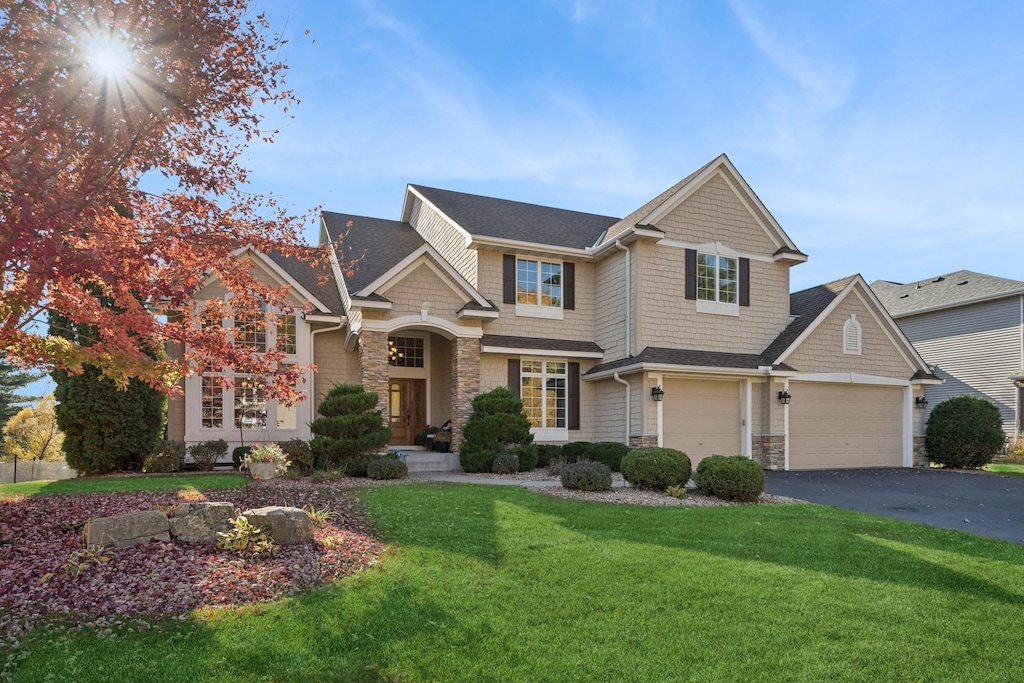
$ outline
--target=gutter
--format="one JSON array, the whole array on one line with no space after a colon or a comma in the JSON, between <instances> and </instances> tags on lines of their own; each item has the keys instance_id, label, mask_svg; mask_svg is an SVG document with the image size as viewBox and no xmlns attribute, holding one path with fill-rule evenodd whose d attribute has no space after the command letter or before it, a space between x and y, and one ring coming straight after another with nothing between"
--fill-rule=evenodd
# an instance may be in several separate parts
<instances>
[{"instance_id":1,"label":"gutter","mask_svg":"<svg viewBox=\"0 0 1024 683\"><path fill-rule=\"evenodd\" d=\"M631 420L631 386L629 382L621 378L617 371L613 376L616 381L624 384L626 388L625 397L625 437L624 444L629 447L629 440L631 428L630 422Z\"/></svg>"},{"instance_id":2,"label":"gutter","mask_svg":"<svg viewBox=\"0 0 1024 683\"><path fill-rule=\"evenodd\" d=\"M310 353L310 364L314 362L315 355L314 350L314 339L317 334L324 332L328 332L341 330L346 325L346 319L343 318L338 324L334 326L311 331L310 336L310 345L309 349ZM309 415L309 421L312 422L315 418L315 372L310 372L310 397L309 404L310 408Z\"/></svg>"},{"instance_id":3,"label":"gutter","mask_svg":"<svg viewBox=\"0 0 1024 683\"><path fill-rule=\"evenodd\" d=\"M622 245L621 240L617 238L614 243L615 247L620 250L625 252L625 291L626 303L625 330L625 357L632 357L631 348L630 329L631 321L631 257L629 248Z\"/></svg>"}]
</instances>

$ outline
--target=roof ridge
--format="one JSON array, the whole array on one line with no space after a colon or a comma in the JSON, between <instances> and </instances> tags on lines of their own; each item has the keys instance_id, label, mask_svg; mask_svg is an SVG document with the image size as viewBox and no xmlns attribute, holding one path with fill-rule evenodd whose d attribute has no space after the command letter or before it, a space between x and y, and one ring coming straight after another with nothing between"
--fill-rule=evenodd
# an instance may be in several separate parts
<instances>
[{"instance_id":1,"label":"roof ridge","mask_svg":"<svg viewBox=\"0 0 1024 683\"><path fill-rule=\"evenodd\" d=\"M430 186L413 183L409 183L409 186L418 190L422 190L442 192L495 201L507 202L527 206L591 216L603 218L619 219L619 217L610 215L587 211L582 211L575 209L571 209L515 199L512 199L450 189Z\"/></svg>"}]
</instances>

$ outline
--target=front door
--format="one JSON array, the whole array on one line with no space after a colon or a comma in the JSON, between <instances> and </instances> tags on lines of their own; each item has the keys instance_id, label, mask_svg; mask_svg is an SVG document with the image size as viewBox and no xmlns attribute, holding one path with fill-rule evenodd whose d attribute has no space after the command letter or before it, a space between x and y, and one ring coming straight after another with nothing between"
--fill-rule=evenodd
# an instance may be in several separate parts
<instances>
[{"instance_id":1,"label":"front door","mask_svg":"<svg viewBox=\"0 0 1024 683\"><path fill-rule=\"evenodd\" d=\"M425 401L425 392L426 380L418 379L391 379L389 383L388 402L388 423L392 430L392 438L390 443L394 445L409 445L413 444L418 431L424 428L426 412Z\"/></svg>"}]
</instances>

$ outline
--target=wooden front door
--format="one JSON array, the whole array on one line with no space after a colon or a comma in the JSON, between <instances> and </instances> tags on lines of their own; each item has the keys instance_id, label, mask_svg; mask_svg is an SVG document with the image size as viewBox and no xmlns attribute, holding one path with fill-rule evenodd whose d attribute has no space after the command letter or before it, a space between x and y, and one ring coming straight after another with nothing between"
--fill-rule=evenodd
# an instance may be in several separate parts
<instances>
[{"instance_id":1,"label":"wooden front door","mask_svg":"<svg viewBox=\"0 0 1024 683\"><path fill-rule=\"evenodd\" d=\"M418 379L390 379L389 383L388 400L388 423L392 430L392 438L390 443L394 445L409 445L413 444L418 431L424 428L426 416L425 395L426 380Z\"/></svg>"}]
</instances>

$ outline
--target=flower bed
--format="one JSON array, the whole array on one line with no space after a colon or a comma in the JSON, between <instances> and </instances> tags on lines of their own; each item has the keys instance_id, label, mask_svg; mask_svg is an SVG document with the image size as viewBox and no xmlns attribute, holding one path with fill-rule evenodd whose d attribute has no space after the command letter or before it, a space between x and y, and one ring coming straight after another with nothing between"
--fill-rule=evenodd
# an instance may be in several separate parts
<instances>
[{"instance_id":1,"label":"flower bed","mask_svg":"<svg viewBox=\"0 0 1024 683\"><path fill-rule=\"evenodd\" d=\"M195 609L269 601L336 580L377 562L385 547L369 535L356 500L346 483L318 484L307 481L255 483L243 488L218 489L207 497L199 492L146 492L18 497L0 501L0 649L15 644L31 627L49 618L62 625L97 629L150 628L155 620L166 617L186 618ZM276 554L252 557L218 549L212 545L171 542L153 542L114 550L109 562L86 564L76 575L61 569L74 551L83 549L82 527L88 519L162 507L190 500L227 501L242 509L276 505L326 507L343 517L315 528L315 542L282 547ZM44 582L43 577L52 571L56 575Z\"/></svg>"}]
</instances>

